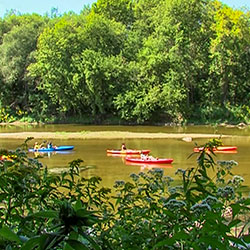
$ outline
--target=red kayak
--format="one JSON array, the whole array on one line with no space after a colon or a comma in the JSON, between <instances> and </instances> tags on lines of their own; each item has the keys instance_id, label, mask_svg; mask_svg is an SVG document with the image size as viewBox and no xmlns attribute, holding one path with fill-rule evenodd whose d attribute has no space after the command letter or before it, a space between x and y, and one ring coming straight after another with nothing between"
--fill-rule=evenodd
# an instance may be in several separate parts
<instances>
[{"instance_id":1,"label":"red kayak","mask_svg":"<svg viewBox=\"0 0 250 250\"><path fill-rule=\"evenodd\" d=\"M146 155L149 154L150 150L134 150L130 149L124 150L109 150L108 148L107 153L108 154L113 154L128 155L138 154L142 154Z\"/></svg>"},{"instance_id":2,"label":"red kayak","mask_svg":"<svg viewBox=\"0 0 250 250\"><path fill-rule=\"evenodd\" d=\"M171 164L173 161L173 159L169 158L160 158L162 159L158 158L149 157L144 159L138 158L126 158L126 161L135 163L150 164Z\"/></svg>"},{"instance_id":3,"label":"red kayak","mask_svg":"<svg viewBox=\"0 0 250 250\"><path fill-rule=\"evenodd\" d=\"M237 147L235 146L217 146L219 147L214 147L213 150L213 152L221 152L236 151L237 149ZM200 152L204 150L204 147L195 147L194 150L194 152ZM207 148L206 150L209 151L211 150Z\"/></svg>"}]
</instances>

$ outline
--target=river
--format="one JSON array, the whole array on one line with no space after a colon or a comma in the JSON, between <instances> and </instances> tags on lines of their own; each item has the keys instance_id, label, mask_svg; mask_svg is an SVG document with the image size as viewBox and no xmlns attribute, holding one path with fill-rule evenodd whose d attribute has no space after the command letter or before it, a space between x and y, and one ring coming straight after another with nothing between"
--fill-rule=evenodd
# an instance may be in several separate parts
<instances>
[{"instance_id":1,"label":"river","mask_svg":"<svg viewBox=\"0 0 250 250\"><path fill-rule=\"evenodd\" d=\"M197 153L191 157L187 158L193 153L193 148L196 144L201 145L209 140L207 139L195 139L190 142L186 142L180 139L124 139L96 139L80 140L82 139L53 140L54 145L75 145L74 151L68 153L44 154L41 160L43 164L47 165L50 170L56 172L67 168L67 164L74 159L82 159L85 166L91 166L91 168L81 173L83 176L88 177L96 175L102 177L102 186L112 187L116 180L129 180L130 173L138 173L141 171L147 171L153 166L147 165L127 165L123 157L117 157L107 156L106 149L115 149L120 148L121 143L125 142L127 147L133 149L151 149L150 154L160 158L174 158L173 164L160 166L164 169L165 174L174 177L177 169L181 168L185 169L196 165ZM241 175L245 180L245 185L250 185L250 169L249 165L250 159L249 149L250 141L250 131L249 127L245 128L231 127L193 126L180 127L162 126L96 126L68 125L63 125L0 125L0 133L25 132L61 132L106 131L122 131L139 132L156 133L160 132L165 133L188 133L199 133L233 135L233 137L224 138L222 142L226 145L233 145L238 147L237 153L231 154L217 154L214 160L234 160L238 162L238 166L235 167L233 171L236 175ZM16 139L1 139L0 143L0 147L11 150L21 145L24 140ZM29 153L30 158L35 154ZM33 146L34 140L29 145Z\"/></svg>"}]
</instances>

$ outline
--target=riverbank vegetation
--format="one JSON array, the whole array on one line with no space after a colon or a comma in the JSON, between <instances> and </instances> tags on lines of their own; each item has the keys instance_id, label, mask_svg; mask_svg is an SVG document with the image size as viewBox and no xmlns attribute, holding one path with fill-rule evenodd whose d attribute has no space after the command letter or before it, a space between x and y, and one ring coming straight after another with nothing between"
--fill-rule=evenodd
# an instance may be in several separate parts
<instances>
[{"instance_id":1,"label":"riverbank vegetation","mask_svg":"<svg viewBox=\"0 0 250 250\"><path fill-rule=\"evenodd\" d=\"M136 1L126 0L99 0L91 6L83 6L81 14L68 13L60 14L54 8L50 14L42 16L35 14L20 14L10 11L0 22L0 80L1 84L0 103L0 122L10 122L15 120L53 122L79 121L85 123L128 123L135 124L167 122L182 123L191 122L204 123L215 122L248 123L250 119L249 89L250 85L250 10L232 9L218 1L174 0L140 0Z\"/></svg>"},{"instance_id":2,"label":"riverbank vegetation","mask_svg":"<svg viewBox=\"0 0 250 250\"><path fill-rule=\"evenodd\" d=\"M127 182L119 180L114 184L114 190L109 189L101 186L99 177L83 178L80 174L85 168L81 166L82 160L76 160L70 163L68 171L57 175L51 174L37 159L29 158L25 152L27 145L25 144L15 151L0 150L1 157L0 168L0 215L1 219L0 228L0 245L2 249L44 249L63 249L67 250L76 249L224 249L248 249L250 241L249 232L249 210L250 198L242 194L243 177L233 175L232 168L238 165L234 160L213 162L213 154L207 154L205 150L197 155L197 165L188 169L178 169L176 173L178 177L178 184L170 177L164 175L161 169L151 170L147 173L131 174L131 181ZM211 140L204 146L211 148L216 146L216 140Z\"/></svg>"}]
</instances>

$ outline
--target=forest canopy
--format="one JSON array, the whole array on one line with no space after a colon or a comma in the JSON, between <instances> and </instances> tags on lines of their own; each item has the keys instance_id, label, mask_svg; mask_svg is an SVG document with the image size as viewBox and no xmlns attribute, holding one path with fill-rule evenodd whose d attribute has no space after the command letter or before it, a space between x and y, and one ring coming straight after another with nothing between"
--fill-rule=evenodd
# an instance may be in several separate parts
<instances>
[{"instance_id":1,"label":"forest canopy","mask_svg":"<svg viewBox=\"0 0 250 250\"><path fill-rule=\"evenodd\" d=\"M68 121L73 118L86 122L97 123L108 121L138 124L153 123L178 123L195 122L199 123L220 122L250 122L250 11L245 9L234 9L218 1L202 0L99 0L90 7L85 5L79 15L72 12L61 14L56 13L42 16L35 14L16 14L11 12L0 20L0 79L1 83L0 104L0 122L19 120L51 122Z\"/></svg>"}]
</instances>

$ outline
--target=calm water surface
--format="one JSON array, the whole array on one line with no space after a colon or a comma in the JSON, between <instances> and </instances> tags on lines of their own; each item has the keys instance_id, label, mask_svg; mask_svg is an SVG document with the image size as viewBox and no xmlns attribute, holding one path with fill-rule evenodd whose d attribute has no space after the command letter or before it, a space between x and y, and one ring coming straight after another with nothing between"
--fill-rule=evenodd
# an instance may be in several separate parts
<instances>
[{"instance_id":1,"label":"calm water surface","mask_svg":"<svg viewBox=\"0 0 250 250\"><path fill-rule=\"evenodd\" d=\"M25 132L23 131L37 132L41 131L42 132L71 132L94 131L120 131L143 132L151 132L158 133L156 132L173 133L207 133L218 134L243 135L250 136L250 126L244 128L233 126L223 127L225 126L110 126L95 126L89 125L91 126L86 126L75 124L64 124L56 125L58 124L48 125L31 125L33 124L27 125L0 125L0 133L7 132Z\"/></svg>"},{"instance_id":2,"label":"calm water surface","mask_svg":"<svg viewBox=\"0 0 250 250\"><path fill-rule=\"evenodd\" d=\"M75 149L71 152L67 153L45 154L41 162L54 171L58 171L63 168L65 168L70 161L80 158L84 161L83 165L95 167L81 173L82 175L88 177L95 175L102 177L102 184L111 188L116 180L129 180L130 173L138 173L141 171L147 171L153 166L139 165L127 165L123 158L117 157L107 156L106 149L113 149L120 148L121 143L125 142L128 148L137 149L151 149L151 155L161 158L173 158L174 162L170 165L165 165L161 166L164 170L165 174L174 177L176 171L179 167L185 169L196 164L196 154L190 158L187 157L191 154L196 143L200 145L206 142L206 139L198 139L191 142L185 142L181 140L173 139L128 139L124 138L123 140L100 140L96 139L86 140L53 140L54 144L59 145L74 145ZM249 149L250 143L250 129L228 128L220 127L196 126L179 127L137 126L127 127L129 126L93 126L71 125L46 125L34 126L30 125L24 126L0 126L0 133L6 132L41 131L41 132L56 131L74 132L78 131L121 131L144 132L158 132L181 133L201 133L226 134L239 135L235 137L223 139L224 145L236 145L238 148L237 154L217 154L216 160L234 160L240 164L234 168L234 173L245 178L245 184L250 185L250 165L249 167L250 157ZM7 139L0 141L0 148L14 149L24 142L21 140ZM29 144L32 148L34 141ZM30 158L35 155L29 153Z\"/></svg>"}]
</instances>

